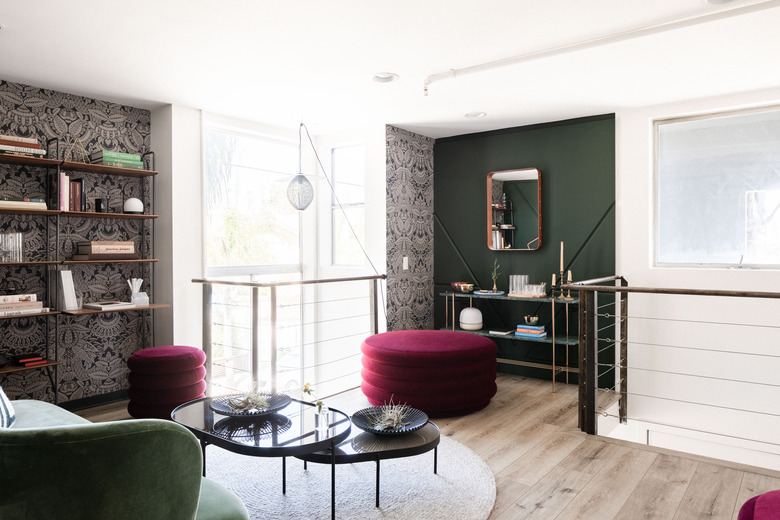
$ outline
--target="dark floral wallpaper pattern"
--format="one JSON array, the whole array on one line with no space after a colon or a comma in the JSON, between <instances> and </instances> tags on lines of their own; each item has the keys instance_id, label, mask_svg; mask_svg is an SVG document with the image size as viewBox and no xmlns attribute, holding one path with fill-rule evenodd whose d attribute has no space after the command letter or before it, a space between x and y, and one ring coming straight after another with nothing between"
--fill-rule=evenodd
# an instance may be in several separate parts
<instances>
[{"instance_id":1,"label":"dark floral wallpaper pattern","mask_svg":"<svg viewBox=\"0 0 780 520\"><path fill-rule=\"evenodd\" d=\"M386 202L387 240L387 302L388 330L423 329L433 329L434 288L433 283L433 159L434 139L391 126L386 126L386 154L387 198ZM409 270L402 270L403 257L408 257Z\"/></svg>"},{"instance_id":2,"label":"dark floral wallpaper pattern","mask_svg":"<svg viewBox=\"0 0 780 520\"><path fill-rule=\"evenodd\" d=\"M46 352L47 336L50 356L61 363L55 370L30 370L0 375L0 384L11 398L54 400L52 383L56 377L59 403L125 390L127 386L127 357L147 345L151 334L151 317L148 312L126 312L83 316L61 315L0 320L0 354L10 355ZM133 153L148 152L150 135L150 111L0 80L0 133L34 138L47 148L49 158L71 159L81 143L87 153L102 149ZM24 236L24 261L39 261L70 258L79 240L133 240L139 253L148 259L151 242L151 221L114 218L93 219L74 216L0 215L0 232L22 232ZM86 301L114 298L126 300L130 297L126 279L136 277L146 280L142 289L151 294L151 264L73 264L57 267L71 270L76 288ZM69 172L71 178L84 178L88 210L92 209L96 197L109 197L110 212L120 212L125 198L136 197L147 202L146 211L150 213L150 180ZM0 265L0 294L33 293L45 301L50 291L46 288L56 280L56 267L41 264ZM48 170L38 167L0 165L0 197L46 197Z\"/></svg>"}]
</instances>

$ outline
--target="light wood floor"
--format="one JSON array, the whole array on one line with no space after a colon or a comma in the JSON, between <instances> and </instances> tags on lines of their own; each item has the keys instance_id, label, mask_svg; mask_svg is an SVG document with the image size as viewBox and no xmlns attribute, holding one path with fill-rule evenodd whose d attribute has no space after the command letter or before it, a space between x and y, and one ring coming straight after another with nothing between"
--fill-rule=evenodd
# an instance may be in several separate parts
<instances>
[{"instance_id":1,"label":"light wood floor","mask_svg":"<svg viewBox=\"0 0 780 520\"><path fill-rule=\"evenodd\" d=\"M577 386L558 384L553 395L550 382L499 374L498 393L484 410L464 417L435 420L443 434L463 443L483 458L496 476L497 498L490 520L525 519L561 520L658 519L689 519L735 520L740 507L748 498L767 491L780 488L780 473L584 434L576 428ZM125 411L126 403L117 403L77 412L95 422L130 418ZM361 392L354 390L328 399L328 404L350 414L368 405Z\"/></svg>"}]
</instances>

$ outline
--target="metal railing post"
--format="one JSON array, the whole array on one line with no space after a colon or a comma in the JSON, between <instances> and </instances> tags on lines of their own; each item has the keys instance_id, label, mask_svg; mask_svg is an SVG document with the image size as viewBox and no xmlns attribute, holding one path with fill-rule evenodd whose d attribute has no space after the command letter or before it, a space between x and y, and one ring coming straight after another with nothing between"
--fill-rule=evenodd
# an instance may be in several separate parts
<instances>
[{"instance_id":1,"label":"metal railing post","mask_svg":"<svg viewBox=\"0 0 780 520\"><path fill-rule=\"evenodd\" d=\"M269 357L271 373L271 392L277 392L277 287L270 287L270 332L271 336Z\"/></svg>"},{"instance_id":2,"label":"metal railing post","mask_svg":"<svg viewBox=\"0 0 780 520\"><path fill-rule=\"evenodd\" d=\"M378 296L377 285L378 281L375 279L369 281L369 294L370 316L371 327L370 332L373 335L378 332L378 309L377 294Z\"/></svg>"},{"instance_id":3,"label":"metal railing post","mask_svg":"<svg viewBox=\"0 0 780 520\"><path fill-rule=\"evenodd\" d=\"M628 373L628 298L629 296L627 292L620 292L620 339L619 360L620 374L619 421L624 424L627 423L627 411L628 405L627 401ZM620 285L624 287L628 285L625 279L621 277L620 281Z\"/></svg>"},{"instance_id":4,"label":"metal railing post","mask_svg":"<svg viewBox=\"0 0 780 520\"><path fill-rule=\"evenodd\" d=\"M597 434L596 415L596 388L598 383L596 375L596 366L597 360L595 334L596 330L595 323L595 295L593 291L585 291L580 294L579 341L579 409L578 423L580 430L593 435Z\"/></svg>"},{"instance_id":5,"label":"metal railing post","mask_svg":"<svg viewBox=\"0 0 780 520\"><path fill-rule=\"evenodd\" d=\"M260 380L260 319L259 315L260 311L260 291L258 287L252 287L251 292L252 296L251 303L251 354L250 352L252 381L254 387L257 387Z\"/></svg>"},{"instance_id":6,"label":"metal railing post","mask_svg":"<svg viewBox=\"0 0 780 520\"><path fill-rule=\"evenodd\" d=\"M202 314L202 334L203 350L206 356L205 370L206 368L205 380L207 385L206 390L206 395L211 395L212 385L213 362L212 333L212 288L211 284L203 284Z\"/></svg>"}]
</instances>

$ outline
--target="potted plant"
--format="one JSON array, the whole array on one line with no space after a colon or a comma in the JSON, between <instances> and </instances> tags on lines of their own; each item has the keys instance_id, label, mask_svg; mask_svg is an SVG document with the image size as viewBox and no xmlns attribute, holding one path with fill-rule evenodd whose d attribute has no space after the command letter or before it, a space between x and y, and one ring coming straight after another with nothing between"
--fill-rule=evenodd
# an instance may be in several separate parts
<instances>
[{"instance_id":1,"label":"potted plant","mask_svg":"<svg viewBox=\"0 0 780 520\"><path fill-rule=\"evenodd\" d=\"M495 293L497 292L497 277L501 274L498 270L500 266L501 265L497 263L497 259L495 259L493 264L491 273L491 277L493 281L493 287L492 292Z\"/></svg>"}]
</instances>

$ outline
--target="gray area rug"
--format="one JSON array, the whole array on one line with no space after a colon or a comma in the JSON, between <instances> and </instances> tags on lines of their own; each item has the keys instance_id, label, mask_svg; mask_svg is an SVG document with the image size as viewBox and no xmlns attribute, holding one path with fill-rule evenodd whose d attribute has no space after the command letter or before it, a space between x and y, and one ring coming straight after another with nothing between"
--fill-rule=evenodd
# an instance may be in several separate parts
<instances>
[{"instance_id":1,"label":"gray area rug","mask_svg":"<svg viewBox=\"0 0 780 520\"><path fill-rule=\"evenodd\" d=\"M480 520L488 518L494 504L496 493L494 476L485 462L464 445L443 436L438 451L438 474L433 473L433 451L408 458L385 460L381 462L381 479L380 508L375 508L375 462L367 462L336 466L336 518L341 519L412 519L419 520L448 519ZM287 494L281 494L282 459L242 456L210 445L207 449L207 476L236 493L245 503L252 519L331 519L330 484L330 465L308 463L308 470L303 470L303 462L294 458L287 458Z\"/></svg>"}]
</instances>

